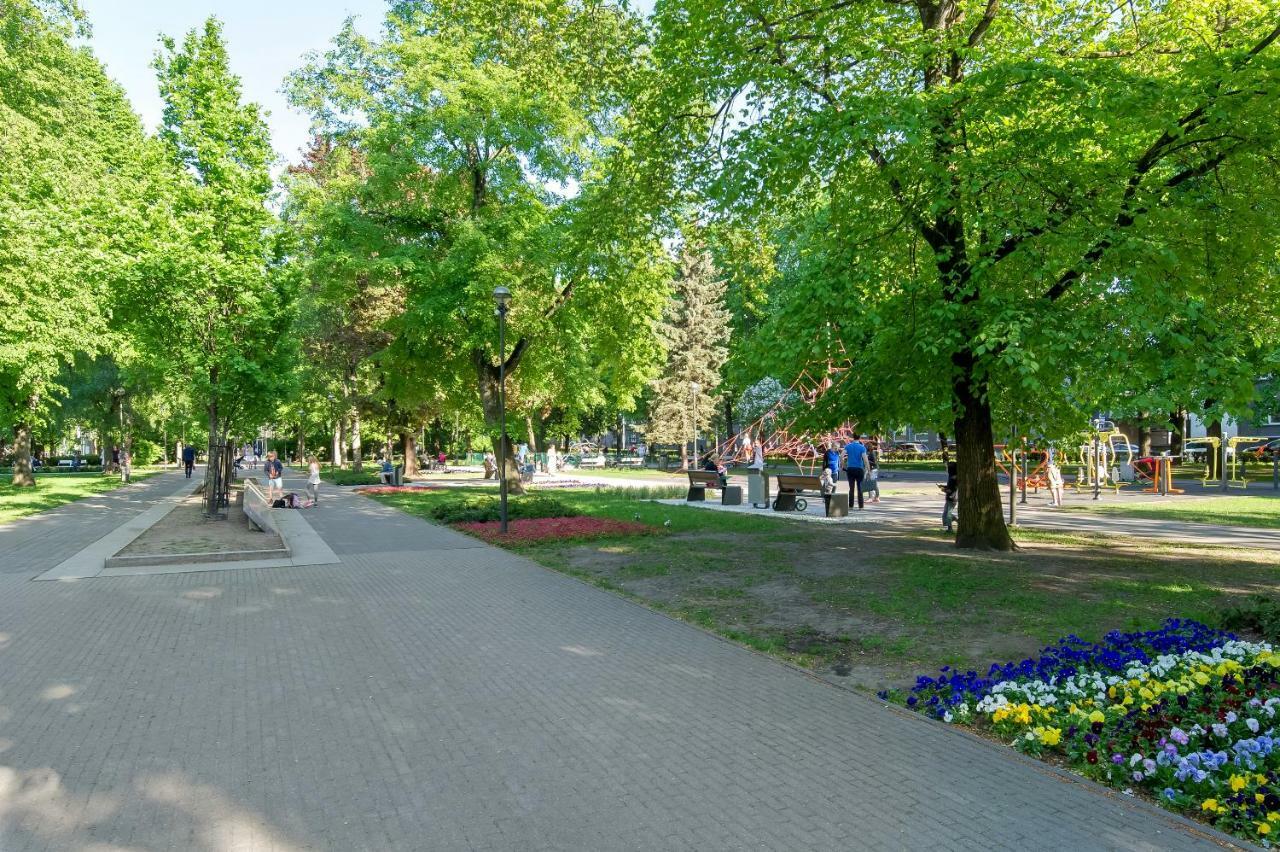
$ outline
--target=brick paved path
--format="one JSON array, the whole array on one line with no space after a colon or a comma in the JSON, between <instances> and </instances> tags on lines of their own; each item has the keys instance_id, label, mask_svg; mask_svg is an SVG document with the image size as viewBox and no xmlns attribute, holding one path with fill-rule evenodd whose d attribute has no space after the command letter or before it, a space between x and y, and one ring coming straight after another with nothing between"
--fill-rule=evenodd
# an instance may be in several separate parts
<instances>
[{"instance_id":1,"label":"brick paved path","mask_svg":"<svg viewBox=\"0 0 1280 852\"><path fill-rule=\"evenodd\" d=\"M606 593L331 487L308 517L343 560L341 565L31 583L65 548L31 548L0 560L0 850L155 850L770 849L1211 849L1181 822L1131 800L1063 777L999 748L844 691ZM59 511L65 535L93 534L177 482L167 476L140 489ZM45 518L0 531L0 549L55 527Z\"/></svg>"}]
</instances>

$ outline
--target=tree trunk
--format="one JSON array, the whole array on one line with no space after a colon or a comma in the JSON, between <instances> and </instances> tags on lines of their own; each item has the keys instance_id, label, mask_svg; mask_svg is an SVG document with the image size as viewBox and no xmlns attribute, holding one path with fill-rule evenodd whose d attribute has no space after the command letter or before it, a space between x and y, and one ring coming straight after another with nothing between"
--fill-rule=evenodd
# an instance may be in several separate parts
<instances>
[{"instance_id":1,"label":"tree trunk","mask_svg":"<svg viewBox=\"0 0 1280 852\"><path fill-rule=\"evenodd\" d=\"M961 548L1008 551L1017 549L1004 522L1003 507L996 472L992 413L985 383L963 373L954 382L955 402L958 408L955 427L960 519L956 543Z\"/></svg>"},{"instance_id":2,"label":"tree trunk","mask_svg":"<svg viewBox=\"0 0 1280 852\"><path fill-rule=\"evenodd\" d=\"M735 438L735 432L733 422L733 404L730 395L726 394L724 405L724 412L726 428L726 444Z\"/></svg>"},{"instance_id":3,"label":"tree trunk","mask_svg":"<svg viewBox=\"0 0 1280 852\"><path fill-rule=\"evenodd\" d=\"M14 426L14 461L12 470L11 485L15 487L34 487L36 483L32 467L31 450L31 444L32 438L30 425L25 422L21 422Z\"/></svg>"},{"instance_id":4,"label":"tree trunk","mask_svg":"<svg viewBox=\"0 0 1280 852\"><path fill-rule=\"evenodd\" d=\"M206 518L213 519L221 517L219 496L222 473L222 452L224 448L219 440L220 434L217 399L216 395L217 391L218 372L216 367L210 370L211 397L207 408L208 420L208 441L203 506L203 513Z\"/></svg>"},{"instance_id":5,"label":"tree trunk","mask_svg":"<svg viewBox=\"0 0 1280 852\"><path fill-rule=\"evenodd\" d=\"M538 447L532 416L526 415L525 420L526 430L530 454L536 454Z\"/></svg>"},{"instance_id":6,"label":"tree trunk","mask_svg":"<svg viewBox=\"0 0 1280 852\"><path fill-rule=\"evenodd\" d=\"M474 352L473 363L477 371L477 379L486 426L497 454L501 437L505 453L505 464L501 464L499 474L506 480L507 494L521 495L525 493L513 455L509 436L501 436L503 415L499 366L491 364L484 352ZM513 371L524 349L524 342L519 342L508 361L506 369L508 374Z\"/></svg>"},{"instance_id":7,"label":"tree trunk","mask_svg":"<svg viewBox=\"0 0 1280 852\"><path fill-rule=\"evenodd\" d=\"M939 443L944 467L949 461L949 450L946 433L938 432L937 436Z\"/></svg>"},{"instance_id":8,"label":"tree trunk","mask_svg":"<svg viewBox=\"0 0 1280 852\"><path fill-rule=\"evenodd\" d=\"M1138 437L1139 454L1142 458L1151 456L1152 440L1151 431L1147 424L1146 415L1143 415L1142 425L1139 426Z\"/></svg>"},{"instance_id":9,"label":"tree trunk","mask_svg":"<svg viewBox=\"0 0 1280 852\"><path fill-rule=\"evenodd\" d=\"M305 430L303 424L299 423L297 429L296 454L297 463L301 465L305 463L306 455L306 449Z\"/></svg>"},{"instance_id":10,"label":"tree trunk","mask_svg":"<svg viewBox=\"0 0 1280 852\"><path fill-rule=\"evenodd\" d=\"M1185 440L1183 433L1183 411L1180 409L1170 413L1169 422L1171 428L1170 453L1175 456L1180 456L1183 451L1183 444Z\"/></svg>"},{"instance_id":11,"label":"tree trunk","mask_svg":"<svg viewBox=\"0 0 1280 852\"><path fill-rule=\"evenodd\" d=\"M355 412L352 416L351 438L352 460L352 470L356 472L362 471L362 455L361 432L361 425L359 413Z\"/></svg>"},{"instance_id":12,"label":"tree trunk","mask_svg":"<svg viewBox=\"0 0 1280 852\"><path fill-rule=\"evenodd\" d=\"M331 440L331 464L335 467L340 466L341 462L342 441L341 434L341 423L340 419L334 422Z\"/></svg>"},{"instance_id":13,"label":"tree trunk","mask_svg":"<svg viewBox=\"0 0 1280 852\"><path fill-rule=\"evenodd\" d=\"M407 477L410 476L416 476L419 472L419 466L417 454L416 439L414 432L406 430L401 433L403 449L404 465L403 475Z\"/></svg>"}]
</instances>

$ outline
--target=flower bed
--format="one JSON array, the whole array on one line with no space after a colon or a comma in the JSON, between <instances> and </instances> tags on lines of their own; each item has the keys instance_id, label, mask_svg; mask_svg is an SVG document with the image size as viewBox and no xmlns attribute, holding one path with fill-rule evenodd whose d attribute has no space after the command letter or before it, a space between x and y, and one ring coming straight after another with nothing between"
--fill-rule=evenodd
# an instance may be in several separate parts
<instances>
[{"instance_id":1,"label":"flower bed","mask_svg":"<svg viewBox=\"0 0 1280 852\"><path fill-rule=\"evenodd\" d=\"M487 541L507 543L530 543L550 540L585 539L624 535L641 535L655 532L655 528L641 523L585 516L570 517L526 518L509 521L507 535L502 535L499 521L472 522L455 524L455 528Z\"/></svg>"},{"instance_id":2,"label":"flower bed","mask_svg":"<svg viewBox=\"0 0 1280 852\"><path fill-rule=\"evenodd\" d=\"M993 665L986 675L943 669L938 677L920 677L904 703L943 721L973 725L1035 756L1057 756L1085 776L1129 791L1142 790L1166 807L1200 818L1229 833L1270 846L1273 832L1280 837L1280 743L1275 716L1280 708L1280 657L1268 643L1247 642L1195 622L1170 620L1160 630L1137 633L1111 633L1095 644L1070 635L1035 658L1017 664Z\"/></svg>"},{"instance_id":3,"label":"flower bed","mask_svg":"<svg viewBox=\"0 0 1280 852\"><path fill-rule=\"evenodd\" d=\"M363 486L352 489L354 492L369 495L377 495L403 493L414 493L432 489L439 486L428 485L408 486L397 486L381 485L379 486Z\"/></svg>"}]
</instances>

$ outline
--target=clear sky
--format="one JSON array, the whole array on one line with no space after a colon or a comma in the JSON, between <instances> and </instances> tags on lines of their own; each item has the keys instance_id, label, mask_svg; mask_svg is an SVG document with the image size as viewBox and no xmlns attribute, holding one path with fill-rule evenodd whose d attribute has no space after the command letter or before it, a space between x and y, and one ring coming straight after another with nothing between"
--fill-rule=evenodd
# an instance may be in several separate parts
<instances>
[{"instance_id":1,"label":"clear sky","mask_svg":"<svg viewBox=\"0 0 1280 852\"><path fill-rule=\"evenodd\" d=\"M234 71L240 76L246 98L266 108L275 149L280 156L292 161L307 141L309 118L291 109L280 91L286 74L300 66L303 56L310 51L323 50L348 16L357 16L361 30L372 37L378 32L385 7L384 0L193 0L80 0L93 26L92 46L112 77L122 84L149 131L157 128L162 111L151 63L158 47L160 33L179 38L212 14L222 19ZM653 0L640 0L631 4L646 12L652 9Z\"/></svg>"}]
</instances>

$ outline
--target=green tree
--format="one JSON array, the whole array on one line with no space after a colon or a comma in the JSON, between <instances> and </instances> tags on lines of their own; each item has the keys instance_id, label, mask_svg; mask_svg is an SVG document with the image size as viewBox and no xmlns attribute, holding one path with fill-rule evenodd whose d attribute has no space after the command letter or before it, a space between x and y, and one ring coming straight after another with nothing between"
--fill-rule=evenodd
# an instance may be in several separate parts
<instances>
[{"instance_id":1,"label":"green tree","mask_svg":"<svg viewBox=\"0 0 1280 852\"><path fill-rule=\"evenodd\" d=\"M461 0L393 3L381 42L367 42L348 24L329 53L293 77L293 99L316 116L318 130L351 158L359 178L322 216L321 228L348 261L323 273L370 286L403 286L406 300L402 316L384 326L396 336L379 357L388 376L410 375L427 386L419 396L453 398L463 386L496 442L498 437L500 368L507 373L511 400L529 414L539 401L554 397L585 401L608 392L623 399L638 393L659 352L651 329L662 305L665 265L660 246L651 234L627 232L610 214L605 157L613 148L623 80L632 72L640 22L620 4L605 2ZM498 353L493 291L500 285L513 291L506 351ZM520 490L513 464L505 472L514 492Z\"/></svg>"},{"instance_id":2,"label":"green tree","mask_svg":"<svg viewBox=\"0 0 1280 852\"><path fill-rule=\"evenodd\" d=\"M87 29L75 4L50 5L23 0L0 3L0 429L15 437L14 485L34 485L30 461L32 428L46 422L62 390L58 377L77 355L92 355L103 346L116 288L128 274L143 208L142 199L148 180L142 128L118 86L108 79L89 49L74 45Z\"/></svg>"},{"instance_id":3,"label":"green tree","mask_svg":"<svg viewBox=\"0 0 1280 852\"><path fill-rule=\"evenodd\" d=\"M753 0L658 0L653 74L640 123L654 168L646 176L697 190L729 218L782 217L787 243L779 247L780 298L770 308L766 353L775 372L830 365L833 384L813 414L830 422L953 422L960 473L961 547L1012 548L1003 522L992 447L999 421L1049 429L1117 400L1149 377L1100 371L1099 352L1137 349L1157 340L1182 359L1202 344L1236 388L1260 366L1230 354L1210 338L1182 341L1180 329L1211 281L1184 236L1212 221L1235 245L1236 262L1274 254L1275 183L1266 179L1280 147L1276 6L1271 2L1244 2L1228 10L1211 2L1112 4L1058 0L1028 2ZM1146 335L1109 335L1108 319L1142 310Z\"/></svg>"},{"instance_id":4,"label":"green tree","mask_svg":"<svg viewBox=\"0 0 1280 852\"><path fill-rule=\"evenodd\" d=\"M143 350L161 353L191 384L193 397L202 401L209 432L206 513L217 515L222 491L223 449L235 429L254 431L289 394L293 348L288 317L295 285L292 268L281 262L284 246L267 202L273 186L269 169L272 155L267 129L257 105L242 103L240 82L230 69L220 23L211 17L201 29L189 32L180 45L167 37L155 62L164 108L160 137L172 166L167 198L170 220L154 232L151 257L133 289L134 329Z\"/></svg>"},{"instance_id":5,"label":"green tree","mask_svg":"<svg viewBox=\"0 0 1280 852\"><path fill-rule=\"evenodd\" d=\"M661 328L661 336L667 352L666 365L652 385L652 398L646 437L652 443L679 443L683 464L686 468L696 466L696 458L687 456L688 440L698 425L707 426L717 414L722 369L728 356L728 348L724 343L729 324L729 313L724 306L726 283L714 267L710 254L700 244L686 242L682 249L673 294L667 308Z\"/></svg>"}]
</instances>

